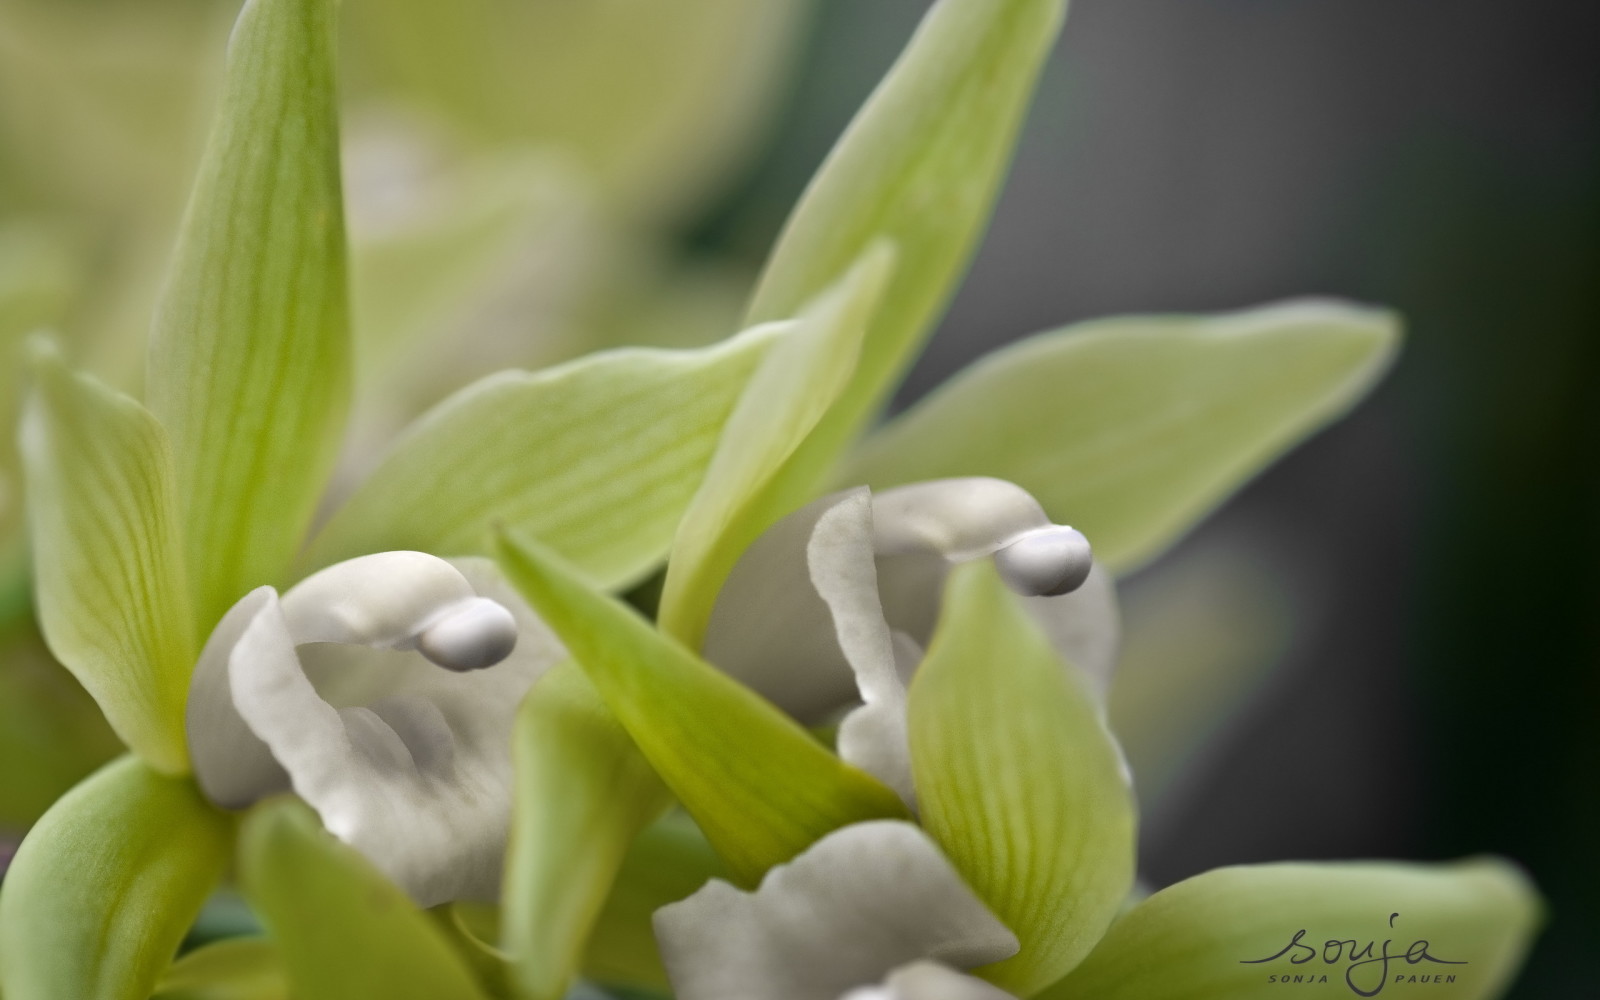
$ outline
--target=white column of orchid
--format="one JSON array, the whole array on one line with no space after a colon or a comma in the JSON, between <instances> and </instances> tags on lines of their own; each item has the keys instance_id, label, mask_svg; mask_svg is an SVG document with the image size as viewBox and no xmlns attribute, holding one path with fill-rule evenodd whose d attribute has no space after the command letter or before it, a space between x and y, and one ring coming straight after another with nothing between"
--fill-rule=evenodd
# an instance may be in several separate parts
<instances>
[{"instance_id":1,"label":"white column of orchid","mask_svg":"<svg viewBox=\"0 0 1600 1000\"><path fill-rule=\"evenodd\" d=\"M317 810L328 830L358 849L423 905L459 898L493 898L497 895L511 799L509 737L520 696L565 652L486 559L448 562L421 552L378 553L337 564L303 580L280 597L271 586L256 589L230 608L206 644L195 672L187 712L187 729L198 781L209 798L225 807L240 808L271 794L293 790Z\"/></svg>"}]
</instances>

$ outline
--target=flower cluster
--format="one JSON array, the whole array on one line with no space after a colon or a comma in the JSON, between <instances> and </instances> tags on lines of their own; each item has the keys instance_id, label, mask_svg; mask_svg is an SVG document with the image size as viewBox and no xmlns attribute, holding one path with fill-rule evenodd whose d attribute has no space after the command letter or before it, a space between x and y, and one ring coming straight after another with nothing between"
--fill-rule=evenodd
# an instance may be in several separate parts
<instances>
[{"instance_id":1,"label":"flower cluster","mask_svg":"<svg viewBox=\"0 0 1600 1000\"><path fill-rule=\"evenodd\" d=\"M54 656L79 679L130 752L60 799L23 842L0 892L0 987L11 1000L216 995L557 1000L582 981L697 1000L956 1000L1253 997L1276 990L1268 958L1300 927L1352 942L1415 936L1458 958L1445 996L1492 997L1513 975L1539 919L1536 894L1508 862L1271 864L1217 870L1147 896L1137 885L1135 779L1107 716L1121 640L1115 579L1156 556L1273 455L1354 404L1393 356L1397 322L1383 310L1311 299L1213 316L1128 317L1043 333L984 358L901 416L877 425L886 400L932 328L985 223L1037 74L1056 41L1065 0L940 0L823 165L772 250L739 332L697 350L615 349L537 371L503 370L467 385L410 423L378 454L339 464L353 390L332 0L247 0L231 41L226 88L156 315L143 402L71 369L48 338L35 343L22 438L38 620ZM173 958L220 882L242 891L265 934L231 935ZM1323 952L1279 970L1364 983Z\"/></svg>"}]
</instances>

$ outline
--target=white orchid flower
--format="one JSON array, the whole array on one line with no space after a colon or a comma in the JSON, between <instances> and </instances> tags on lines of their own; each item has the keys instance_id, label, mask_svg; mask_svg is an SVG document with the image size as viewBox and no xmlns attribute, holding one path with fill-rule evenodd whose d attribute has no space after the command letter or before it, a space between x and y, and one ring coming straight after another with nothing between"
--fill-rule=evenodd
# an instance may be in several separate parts
<instances>
[{"instance_id":1,"label":"white orchid flower","mask_svg":"<svg viewBox=\"0 0 1600 1000\"><path fill-rule=\"evenodd\" d=\"M914 825L895 820L855 824L829 834L789 863L772 868L754 892L744 892L716 879L687 899L658 910L653 923L678 1000L998 1000L1011 995L960 971L1008 958L1019 950L1017 938L976 896L929 837Z\"/></svg>"},{"instance_id":2,"label":"white orchid flower","mask_svg":"<svg viewBox=\"0 0 1600 1000\"><path fill-rule=\"evenodd\" d=\"M204 648L193 677L185 721L197 778L203 792L218 805L237 809L274 794L293 791L314 808L332 833L354 846L423 905L464 898L497 897L511 805L510 735L520 698L542 673L565 656L563 650L487 559L447 561L420 552L397 551L360 557L323 569L282 594L264 585L245 596L221 619Z\"/></svg>"},{"instance_id":3,"label":"white orchid flower","mask_svg":"<svg viewBox=\"0 0 1600 1000\"><path fill-rule=\"evenodd\" d=\"M1079 670L1103 702L1116 657L1119 628L1114 585L1109 574L1094 564L1088 539L1072 528L1055 524L1023 488L998 479L975 477L924 482L873 493L864 486L821 498L778 522L751 546L734 567L714 606L703 648L706 658L806 723L820 722L854 702L861 703L841 721L838 739L840 756L884 781L909 804L915 803L905 732L905 691L936 623L945 576L953 565L988 557L1067 663Z\"/></svg>"}]
</instances>

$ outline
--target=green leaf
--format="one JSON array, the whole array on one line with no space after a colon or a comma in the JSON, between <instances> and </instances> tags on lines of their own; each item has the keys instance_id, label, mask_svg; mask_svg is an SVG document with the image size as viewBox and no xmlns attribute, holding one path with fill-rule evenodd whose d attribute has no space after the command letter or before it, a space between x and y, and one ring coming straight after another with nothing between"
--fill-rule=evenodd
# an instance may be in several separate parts
<instances>
[{"instance_id":1,"label":"green leaf","mask_svg":"<svg viewBox=\"0 0 1600 1000\"><path fill-rule=\"evenodd\" d=\"M948 583L942 617L909 692L909 737L923 823L971 886L1022 942L1018 955L980 970L982 975L1023 997L1055 981L1088 953L1117 913L1135 878L1135 815L1119 752L1078 672L1059 659L1048 640L1005 587L988 560L955 568Z\"/></svg>"},{"instance_id":2,"label":"green leaf","mask_svg":"<svg viewBox=\"0 0 1600 1000\"><path fill-rule=\"evenodd\" d=\"M169 446L159 423L136 402L83 375L69 372L54 349L42 344L34 353L35 388L24 420L22 443L34 552L36 600L40 622L52 652L90 692L120 737L149 762L164 771L181 772L188 768L183 712L196 651L180 538L180 519Z\"/></svg>"},{"instance_id":3,"label":"green leaf","mask_svg":"<svg viewBox=\"0 0 1600 1000\"><path fill-rule=\"evenodd\" d=\"M334 0L247 0L233 33L220 112L203 159L153 330L148 375L149 405L172 436L200 621L209 624L252 586L280 582L314 511L337 454L349 394L350 362L334 60Z\"/></svg>"},{"instance_id":4,"label":"green leaf","mask_svg":"<svg viewBox=\"0 0 1600 1000\"><path fill-rule=\"evenodd\" d=\"M578 968L590 932L635 836L671 803L664 786L577 665L568 661L539 680L522 705L515 734L516 804L507 863L501 949L513 957L521 995L529 1000L561 1000Z\"/></svg>"},{"instance_id":5,"label":"green leaf","mask_svg":"<svg viewBox=\"0 0 1600 1000\"><path fill-rule=\"evenodd\" d=\"M1515 973L1542 918L1537 892L1512 865L1495 859L1476 859L1449 865L1415 865L1381 862L1291 863L1230 867L1210 871L1154 894L1121 917L1093 953L1062 982L1040 995L1040 1000L1246 1000L1282 996L1296 975L1328 976L1327 995L1374 996L1389 982L1400 996L1418 990L1452 1000L1486 1000L1500 995ZM1350 950L1363 950L1371 941L1373 962L1351 962ZM1299 930L1305 941L1274 961L1258 961L1284 951ZM1420 959L1419 940L1434 959L1467 964L1438 964ZM1404 989L1395 976L1418 977L1418 985ZM1420 987L1421 976L1445 977ZM1331 964L1323 944L1335 947ZM1403 957L1408 951L1419 957L1415 963Z\"/></svg>"},{"instance_id":6,"label":"green leaf","mask_svg":"<svg viewBox=\"0 0 1600 1000\"><path fill-rule=\"evenodd\" d=\"M276 948L271 942L259 937L241 937L217 942L198 949L182 957L168 970L152 1000L289 1000L289 984Z\"/></svg>"},{"instance_id":7,"label":"green leaf","mask_svg":"<svg viewBox=\"0 0 1600 1000\"><path fill-rule=\"evenodd\" d=\"M586 977L601 983L670 993L670 986L657 945L652 920L657 908L687 898L713 878L727 878L726 868L700 832L684 814L674 813L646 829L634 843L623 862L614 887L596 921L585 952L583 970Z\"/></svg>"},{"instance_id":8,"label":"green leaf","mask_svg":"<svg viewBox=\"0 0 1600 1000\"><path fill-rule=\"evenodd\" d=\"M751 322L791 316L832 282L876 240L887 238L899 249L895 272L871 325L853 381L806 447L804 461L825 470L879 409L946 305L986 225L1040 69L1054 45L1066 7L1065 0L943 0L931 9L905 51L840 139L789 218L762 276L749 312Z\"/></svg>"},{"instance_id":9,"label":"green leaf","mask_svg":"<svg viewBox=\"0 0 1600 1000\"><path fill-rule=\"evenodd\" d=\"M698 649L718 592L742 552L775 521L812 498L818 484L783 475L785 466L843 391L854 372L863 334L892 269L893 249L882 243L873 245L842 280L807 308L795 329L769 353L749 381L726 424L706 475L678 527L668 568L659 617L662 630Z\"/></svg>"},{"instance_id":10,"label":"green leaf","mask_svg":"<svg viewBox=\"0 0 1600 1000\"><path fill-rule=\"evenodd\" d=\"M736 878L753 885L770 866L789 860L832 829L867 819L905 816L901 802L888 788L837 758L773 705L723 674L651 626L628 607L587 587L575 572L524 539L502 536L498 557L509 578L578 661L610 709L670 789L694 817Z\"/></svg>"},{"instance_id":11,"label":"green leaf","mask_svg":"<svg viewBox=\"0 0 1600 1000\"><path fill-rule=\"evenodd\" d=\"M1213 316L1151 316L1101 320L1042 334L995 352L966 370L868 440L847 467L841 481L879 487L949 476L988 475L1012 481L1032 492L1055 520L1071 523L1091 539L1097 559L1125 572L1154 557L1272 459L1353 405L1388 368L1398 342L1398 320L1391 312L1331 302L1295 301Z\"/></svg>"},{"instance_id":12,"label":"green leaf","mask_svg":"<svg viewBox=\"0 0 1600 1000\"><path fill-rule=\"evenodd\" d=\"M160 775L135 758L123 758L103 768L61 799L28 834L11 865L0 893L0 991L15 1000L59 997L80 1000L146 1000L227 863L234 825L231 818L205 802L191 781Z\"/></svg>"},{"instance_id":13,"label":"green leaf","mask_svg":"<svg viewBox=\"0 0 1600 1000\"><path fill-rule=\"evenodd\" d=\"M497 522L538 538L578 566L594 585L610 588L634 582L661 559L714 450L718 434L745 383L781 329L769 325L700 351L626 349L602 353L537 373L500 372L462 390L415 423L367 481L336 514L315 542L308 562L320 566L367 552L406 548L462 554L487 552L491 527Z\"/></svg>"},{"instance_id":14,"label":"green leaf","mask_svg":"<svg viewBox=\"0 0 1600 1000\"><path fill-rule=\"evenodd\" d=\"M482 994L468 968L417 906L358 853L323 830L314 813L296 800L281 798L259 804L246 819L241 836L241 871L245 892L262 917L280 951L296 1000L347 1000L351 997L383 997L387 1000L481 1000Z\"/></svg>"}]
</instances>

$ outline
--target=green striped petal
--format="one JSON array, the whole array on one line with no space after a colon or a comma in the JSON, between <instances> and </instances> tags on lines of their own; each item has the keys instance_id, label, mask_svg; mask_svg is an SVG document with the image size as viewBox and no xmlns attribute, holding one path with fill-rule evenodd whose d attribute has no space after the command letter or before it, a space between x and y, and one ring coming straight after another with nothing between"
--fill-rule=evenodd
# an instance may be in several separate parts
<instances>
[{"instance_id":1,"label":"green striped petal","mask_svg":"<svg viewBox=\"0 0 1600 1000\"><path fill-rule=\"evenodd\" d=\"M317 505L338 450L349 393L350 357L334 60L334 0L247 0L233 33L220 111L203 159L153 330L148 373L148 403L172 436L200 621L210 624L251 586L280 582Z\"/></svg>"},{"instance_id":2,"label":"green striped petal","mask_svg":"<svg viewBox=\"0 0 1600 1000\"><path fill-rule=\"evenodd\" d=\"M28 834L11 865L0 893L0 989L11 998L71 998L80 1000L146 1000L230 859L234 821L205 802L191 781L160 775L135 758L124 758L103 768L61 799Z\"/></svg>"},{"instance_id":3,"label":"green striped petal","mask_svg":"<svg viewBox=\"0 0 1600 1000\"><path fill-rule=\"evenodd\" d=\"M1077 671L1066 670L1048 639L1005 587L987 559L952 570L940 622L909 691L909 726L912 764L924 824L977 893L1021 940L1021 952L976 973L1023 997L1056 981L1086 955L1117 913L1134 880L1135 811L1117 747L1106 730L1098 703Z\"/></svg>"},{"instance_id":4,"label":"green striped petal","mask_svg":"<svg viewBox=\"0 0 1600 1000\"><path fill-rule=\"evenodd\" d=\"M181 544L181 522L170 450L162 427L140 404L89 377L69 371L52 348L42 344L34 353L34 389L24 420L22 443L35 563L35 595L40 623L52 652L90 692L122 740L159 769L179 773L188 767L183 725L184 704L196 650Z\"/></svg>"},{"instance_id":5,"label":"green striped petal","mask_svg":"<svg viewBox=\"0 0 1600 1000\"><path fill-rule=\"evenodd\" d=\"M1053 47L1066 7L1065 0L942 0L932 7L905 51L841 137L791 215L767 263L749 312L751 322L789 317L829 285L876 240L890 239L899 251L896 270L868 332L853 380L798 460L824 471L879 409L949 300L988 220L1038 74Z\"/></svg>"},{"instance_id":6,"label":"green striped petal","mask_svg":"<svg viewBox=\"0 0 1600 1000\"><path fill-rule=\"evenodd\" d=\"M504 537L499 556L506 573L583 668L613 714L695 820L738 879L752 885L769 867L792 858L830 830L866 819L904 816L904 809L892 791L864 773L842 762L781 711L659 632L625 605L588 588L574 572L527 540Z\"/></svg>"},{"instance_id":7,"label":"green striped petal","mask_svg":"<svg viewBox=\"0 0 1600 1000\"><path fill-rule=\"evenodd\" d=\"M1500 995L1516 972L1543 917L1536 892L1519 870L1498 859L1478 859L1449 865L1417 865L1383 862L1286 863L1220 868L1179 883L1144 900L1119 919L1093 953L1064 980L1039 996L1042 1000L1255 1000L1307 989L1329 996L1426 996L1462 1000L1487 1000Z\"/></svg>"},{"instance_id":8,"label":"green striped petal","mask_svg":"<svg viewBox=\"0 0 1600 1000\"><path fill-rule=\"evenodd\" d=\"M755 367L784 327L764 326L703 350L624 349L602 353L536 373L500 372L462 390L416 422L314 541L308 562L319 566L368 552L404 549L462 554L487 552L493 525L501 524L539 539L577 566L594 585L610 588L631 583L659 563L715 449L718 434Z\"/></svg>"},{"instance_id":9,"label":"green striped petal","mask_svg":"<svg viewBox=\"0 0 1600 1000\"><path fill-rule=\"evenodd\" d=\"M742 552L775 521L812 498L816 483L784 475L785 466L847 386L855 369L863 337L877 301L892 271L893 251L887 244L875 244L841 281L805 310L794 330L764 360L750 380L726 424L705 478L684 516L675 537L659 614L661 629L698 649L719 590Z\"/></svg>"},{"instance_id":10,"label":"green striped petal","mask_svg":"<svg viewBox=\"0 0 1600 1000\"><path fill-rule=\"evenodd\" d=\"M1266 464L1354 404L1374 385L1394 357L1399 334L1397 317L1381 310L1324 301L1297 301L1211 316L1126 317L1086 323L1039 335L995 352L964 371L865 442L840 480L879 487L944 477L985 474L1014 482L1032 493L1056 520L1074 525L1093 542L1096 558L1122 573L1154 557Z\"/></svg>"}]
</instances>

